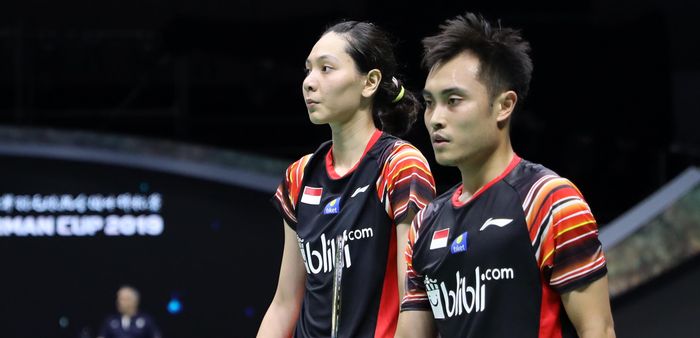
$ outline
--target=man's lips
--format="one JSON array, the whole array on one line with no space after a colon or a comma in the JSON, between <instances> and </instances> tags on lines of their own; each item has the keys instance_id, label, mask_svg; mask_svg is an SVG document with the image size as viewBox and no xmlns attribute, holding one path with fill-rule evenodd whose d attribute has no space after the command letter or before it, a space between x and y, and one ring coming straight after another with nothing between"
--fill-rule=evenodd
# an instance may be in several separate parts
<instances>
[{"instance_id":1,"label":"man's lips","mask_svg":"<svg viewBox=\"0 0 700 338\"><path fill-rule=\"evenodd\" d=\"M449 139L443 135L439 134L433 134L431 137L431 139L432 143L437 144L444 144L449 142Z\"/></svg>"}]
</instances>

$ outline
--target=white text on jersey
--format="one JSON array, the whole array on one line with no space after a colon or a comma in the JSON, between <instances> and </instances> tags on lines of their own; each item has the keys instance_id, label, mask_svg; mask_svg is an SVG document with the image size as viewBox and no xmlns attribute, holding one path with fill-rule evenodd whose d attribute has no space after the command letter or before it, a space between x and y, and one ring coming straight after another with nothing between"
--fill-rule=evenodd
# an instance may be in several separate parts
<instances>
[{"instance_id":1,"label":"white text on jersey","mask_svg":"<svg viewBox=\"0 0 700 338\"><path fill-rule=\"evenodd\" d=\"M327 238L325 234L321 234L319 241L321 246L315 244L313 249L311 243L297 237L299 246L307 273L311 274L326 273L333 271L335 263L336 242L333 237ZM345 230L343 233L345 244L343 249L344 255L344 263L345 268L350 268L352 264L350 253L350 243L355 240L366 239L374 237L373 229L369 227L365 228L352 230Z\"/></svg>"},{"instance_id":2,"label":"white text on jersey","mask_svg":"<svg viewBox=\"0 0 700 338\"><path fill-rule=\"evenodd\" d=\"M486 307L486 281L511 280L515 279L515 271L511 268L505 268L487 269L482 275L480 272L480 267L476 267L474 274L474 286L467 286L467 276L462 277L459 271L456 272L456 290L448 290L444 281L438 284L438 280L432 279L425 277L425 284L427 293L433 312L435 319L443 319L461 315L462 313L483 312Z\"/></svg>"}]
</instances>

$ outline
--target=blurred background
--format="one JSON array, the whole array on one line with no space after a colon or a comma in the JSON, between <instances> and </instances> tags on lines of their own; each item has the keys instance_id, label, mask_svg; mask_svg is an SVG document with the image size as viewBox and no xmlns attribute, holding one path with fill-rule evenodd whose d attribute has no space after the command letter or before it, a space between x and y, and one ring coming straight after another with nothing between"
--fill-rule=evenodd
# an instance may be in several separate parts
<instances>
[{"instance_id":1,"label":"blurred background","mask_svg":"<svg viewBox=\"0 0 700 338\"><path fill-rule=\"evenodd\" d=\"M123 284L131 284L141 291L141 309L152 315L166 337L253 337L275 289L282 248L282 225L269 200L287 165L331 137L328 127L310 124L301 94L304 59L326 26L341 19L371 20L395 34L408 90L421 91L426 72L419 68L422 37L435 33L442 20L470 10L520 29L532 46L535 69L529 97L513 122L513 144L520 157L543 164L576 183L597 215L608 256L618 337L692 337L700 328L700 294L694 286L700 281L700 179L692 167L700 165L700 85L700 40L695 22L700 3L682 0L490 2L433 1L426 3L376 1L328 2L173 0L63 1L1 1L0 7L0 337L95 337L106 315L115 311L115 292ZM458 170L436 165L427 135L420 120L406 137L428 157L441 194L459 181Z\"/></svg>"}]
</instances>

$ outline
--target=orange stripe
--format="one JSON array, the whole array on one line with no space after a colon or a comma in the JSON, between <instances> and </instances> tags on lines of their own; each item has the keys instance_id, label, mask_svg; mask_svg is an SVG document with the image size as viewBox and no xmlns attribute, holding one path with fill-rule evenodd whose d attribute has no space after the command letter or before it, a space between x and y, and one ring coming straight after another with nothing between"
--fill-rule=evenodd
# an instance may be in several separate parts
<instances>
[{"instance_id":1,"label":"orange stripe","mask_svg":"<svg viewBox=\"0 0 700 338\"><path fill-rule=\"evenodd\" d=\"M549 214L552 206L552 200L550 199L545 200L543 196L547 194L542 194L538 193L537 198L536 204L532 204L534 208L532 214L527 221L529 232L531 242L534 241L542 226L546 226L543 223L546 218Z\"/></svg>"},{"instance_id":2,"label":"orange stripe","mask_svg":"<svg viewBox=\"0 0 700 338\"><path fill-rule=\"evenodd\" d=\"M391 218L396 217L399 212L404 212L412 201L421 207L425 205L431 200L433 196L420 196L411 190L405 198L393 198L393 191L399 186L416 182L420 185L428 187L434 194L435 190L435 184L427 162L424 157L416 148L409 144L397 142L384 165L380 179L377 185L377 193L380 200L383 201L386 193L390 201L385 205ZM397 182L412 176L416 176L398 184Z\"/></svg>"},{"instance_id":3,"label":"orange stripe","mask_svg":"<svg viewBox=\"0 0 700 338\"><path fill-rule=\"evenodd\" d=\"M553 199L549 198L546 200L550 191L559 185L556 178L554 178L543 183L535 193L532 202L526 212L527 218L528 216L527 222L530 227L531 240L534 240L534 236L538 233L542 222L549 212L552 204Z\"/></svg>"},{"instance_id":4,"label":"orange stripe","mask_svg":"<svg viewBox=\"0 0 700 338\"><path fill-rule=\"evenodd\" d=\"M552 191L556 188L562 186L571 186L570 181L559 177L552 177L545 182L541 184L537 190L533 195L535 195L532 199L532 201L529 206L526 207L525 211L528 218L528 224L536 224L535 220L532 218L537 217L537 212L547 196ZM559 196L560 191L556 191L557 198L549 197L553 200L558 200L564 197L564 196ZM564 194L567 196L576 196L576 193Z\"/></svg>"},{"instance_id":5,"label":"orange stripe","mask_svg":"<svg viewBox=\"0 0 700 338\"><path fill-rule=\"evenodd\" d=\"M381 195L384 191L391 190L390 186L394 183L395 178L403 171L412 167L417 168L424 173L425 178L434 185L434 181L427 162L422 154L413 146L407 143L397 143L388 158L389 160L385 162L382 171L383 174L378 185L378 193L381 200ZM407 157L416 157L419 159L410 160L400 166L394 166L393 164Z\"/></svg>"},{"instance_id":6,"label":"orange stripe","mask_svg":"<svg viewBox=\"0 0 700 338\"><path fill-rule=\"evenodd\" d=\"M301 183L303 179L304 173L305 168L308 163L310 159L312 154L309 154L304 156L295 162L290 165L287 171L287 185L289 193L288 199L291 203L293 208L296 209L297 201L301 187Z\"/></svg>"}]
</instances>

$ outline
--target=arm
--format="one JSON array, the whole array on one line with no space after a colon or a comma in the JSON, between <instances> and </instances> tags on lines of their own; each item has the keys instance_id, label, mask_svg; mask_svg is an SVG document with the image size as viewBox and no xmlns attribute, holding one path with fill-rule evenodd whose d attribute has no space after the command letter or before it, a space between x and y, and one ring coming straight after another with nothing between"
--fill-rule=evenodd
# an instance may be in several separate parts
<instances>
[{"instance_id":1,"label":"arm","mask_svg":"<svg viewBox=\"0 0 700 338\"><path fill-rule=\"evenodd\" d=\"M302 258L299 249L296 233L284 222L284 245L283 256L279 275L278 284L275 295L263 319L258 332L257 337L290 337L292 333L299 314L301 304L304 292L306 275Z\"/></svg>"},{"instance_id":2,"label":"arm","mask_svg":"<svg viewBox=\"0 0 700 338\"><path fill-rule=\"evenodd\" d=\"M566 311L578 334L582 338L597 338L602 337L615 338L613 322L609 300L608 283L607 275L603 277L589 284L561 295L562 302Z\"/></svg>"},{"instance_id":3,"label":"arm","mask_svg":"<svg viewBox=\"0 0 700 338\"><path fill-rule=\"evenodd\" d=\"M414 217L414 212L409 210L408 214L396 228L397 244L397 270L398 292L399 300L403 299L405 286L406 263L405 258L405 253L403 249L408 242L408 230Z\"/></svg>"},{"instance_id":4,"label":"arm","mask_svg":"<svg viewBox=\"0 0 700 338\"><path fill-rule=\"evenodd\" d=\"M394 338L415 338L436 337L436 330L432 314L429 309L424 311L402 311L399 316L397 330Z\"/></svg>"},{"instance_id":5,"label":"arm","mask_svg":"<svg viewBox=\"0 0 700 338\"><path fill-rule=\"evenodd\" d=\"M432 311L431 311L422 276L414 270L413 261L413 246L415 243L417 232L420 227L425 209L422 209L414 218L411 214L412 223L407 229L405 250L401 250L403 255L403 264L400 264L405 272L404 282L404 294L402 301L395 337L400 338L413 338L436 337L437 333Z\"/></svg>"},{"instance_id":6,"label":"arm","mask_svg":"<svg viewBox=\"0 0 700 338\"><path fill-rule=\"evenodd\" d=\"M403 249L408 241L407 233L417 211L425 207L435 196L434 180L426 160L418 150L410 144L401 142L396 144L388 158L383 169L382 179L378 187L380 201L388 192L389 216L396 221L397 265L398 289L399 300L403 298L405 290L404 280L406 271L404 253Z\"/></svg>"},{"instance_id":7,"label":"arm","mask_svg":"<svg viewBox=\"0 0 700 338\"><path fill-rule=\"evenodd\" d=\"M537 194L545 196L548 205L558 205L551 209L552 226L542 242L541 248L547 248L540 251L543 255L539 263L541 268L549 269L549 285L559 292L564 309L580 337L584 338L597 337L615 337L609 299L606 259L598 235L597 223L590 208L580 192L572 182L561 177L549 180Z\"/></svg>"}]
</instances>

